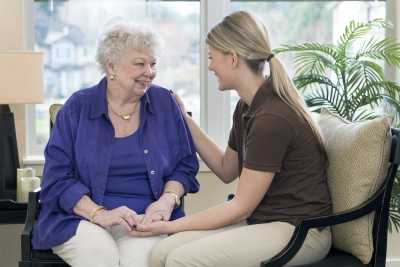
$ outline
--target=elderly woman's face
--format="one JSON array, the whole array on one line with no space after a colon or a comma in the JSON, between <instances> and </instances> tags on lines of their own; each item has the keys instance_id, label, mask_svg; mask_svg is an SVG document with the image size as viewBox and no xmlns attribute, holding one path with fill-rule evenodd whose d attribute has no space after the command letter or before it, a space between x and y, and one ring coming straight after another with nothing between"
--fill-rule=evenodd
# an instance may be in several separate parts
<instances>
[{"instance_id":1,"label":"elderly woman's face","mask_svg":"<svg viewBox=\"0 0 400 267\"><path fill-rule=\"evenodd\" d=\"M130 90L137 95L141 96L145 94L151 83L156 75L156 60L152 53L148 52L140 52L136 50L128 50L124 53L122 53L120 60L114 64L112 72L115 76L115 81L119 83L124 89Z\"/></svg>"}]
</instances>

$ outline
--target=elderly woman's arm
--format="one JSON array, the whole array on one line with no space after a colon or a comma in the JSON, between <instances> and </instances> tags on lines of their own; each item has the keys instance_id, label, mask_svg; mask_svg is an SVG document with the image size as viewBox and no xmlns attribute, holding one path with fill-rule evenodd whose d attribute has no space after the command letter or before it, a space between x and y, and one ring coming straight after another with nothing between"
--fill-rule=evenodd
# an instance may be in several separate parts
<instances>
[{"instance_id":1,"label":"elderly woman's arm","mask_svg":"<svg viewBox=\"0 0 400 267\"><path fill-rule=\"evenodd\" d=\"M73 210L76 214L81 216L92 222L104 227L106 227L119 224L126 228L127 231L130 231L136 225L139 220L136 213L132 210L125 206L123 206L110 210L106 210L101 206L98 205L85 195L78 201Z\"/></svg>"}]
</instances>

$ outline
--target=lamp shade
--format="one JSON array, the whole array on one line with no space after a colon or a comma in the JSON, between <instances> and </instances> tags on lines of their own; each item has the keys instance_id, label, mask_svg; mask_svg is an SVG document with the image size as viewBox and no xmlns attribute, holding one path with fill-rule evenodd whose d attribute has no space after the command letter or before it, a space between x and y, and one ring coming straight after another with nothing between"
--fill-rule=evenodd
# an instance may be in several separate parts
<instances>
[{"instance_id":1,"label":"lamp shade","mask_svg":"<svg viewBox=\"0 0 400 267\"><path fill-rule=\"evenodd\" d=\"M29 103L40 103L43 99L43 90L44 86L43 81L43 52L23 51L0 51L0 104Z\"/></svg>"}]
</instances>

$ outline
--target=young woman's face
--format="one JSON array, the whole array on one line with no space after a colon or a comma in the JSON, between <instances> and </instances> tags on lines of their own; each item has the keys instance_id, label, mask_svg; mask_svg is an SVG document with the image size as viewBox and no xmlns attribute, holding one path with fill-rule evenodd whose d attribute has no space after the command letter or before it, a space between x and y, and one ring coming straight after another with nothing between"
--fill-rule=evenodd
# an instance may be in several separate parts
<instances>
[{"instance_id":1,"label":"young woman's face","mask_svg":"<svg viewBox=\"0 0 400 267\"><path fill-rule=\"evenodd\" d=\"M119 61L113 65L112 70L115 75L115 81L118 82L121 87L139 96L144 95L149 87L156 76L156 60L153 54L148 51L146 52L140 52L136 50L131 49L125 51L121 56Z\"/></svg>"},{"instance_id":2,"label":"young woman's face","mask_svg":"<svg viewBox=\"0 0 400 267\"><path fill-rule=\"evenodd\" d=\"M213 72L216 76L218 80L220 90L229 90L233 88L231 83L232 79L232 55L230 54L224 53L214 48L209 46L208 53L209 62L208 69Z\"/></svg>"}]
</instances>

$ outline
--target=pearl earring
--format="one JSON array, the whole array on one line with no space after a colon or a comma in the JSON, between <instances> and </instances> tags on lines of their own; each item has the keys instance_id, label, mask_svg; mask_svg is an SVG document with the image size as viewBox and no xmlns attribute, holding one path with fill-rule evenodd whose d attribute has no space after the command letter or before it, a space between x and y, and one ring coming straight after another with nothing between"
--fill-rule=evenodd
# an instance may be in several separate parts
<instances>
[{"instance_id":1,"label":"pearl earring","mask_svg":"<svg viewBox=\"0 0 400 267\"><path fill-rule=\"evenodd\" d=\"M115 79L115 75L111 74L110 76L110 80L114 80Z\"/></svg>"}]
</instances>

